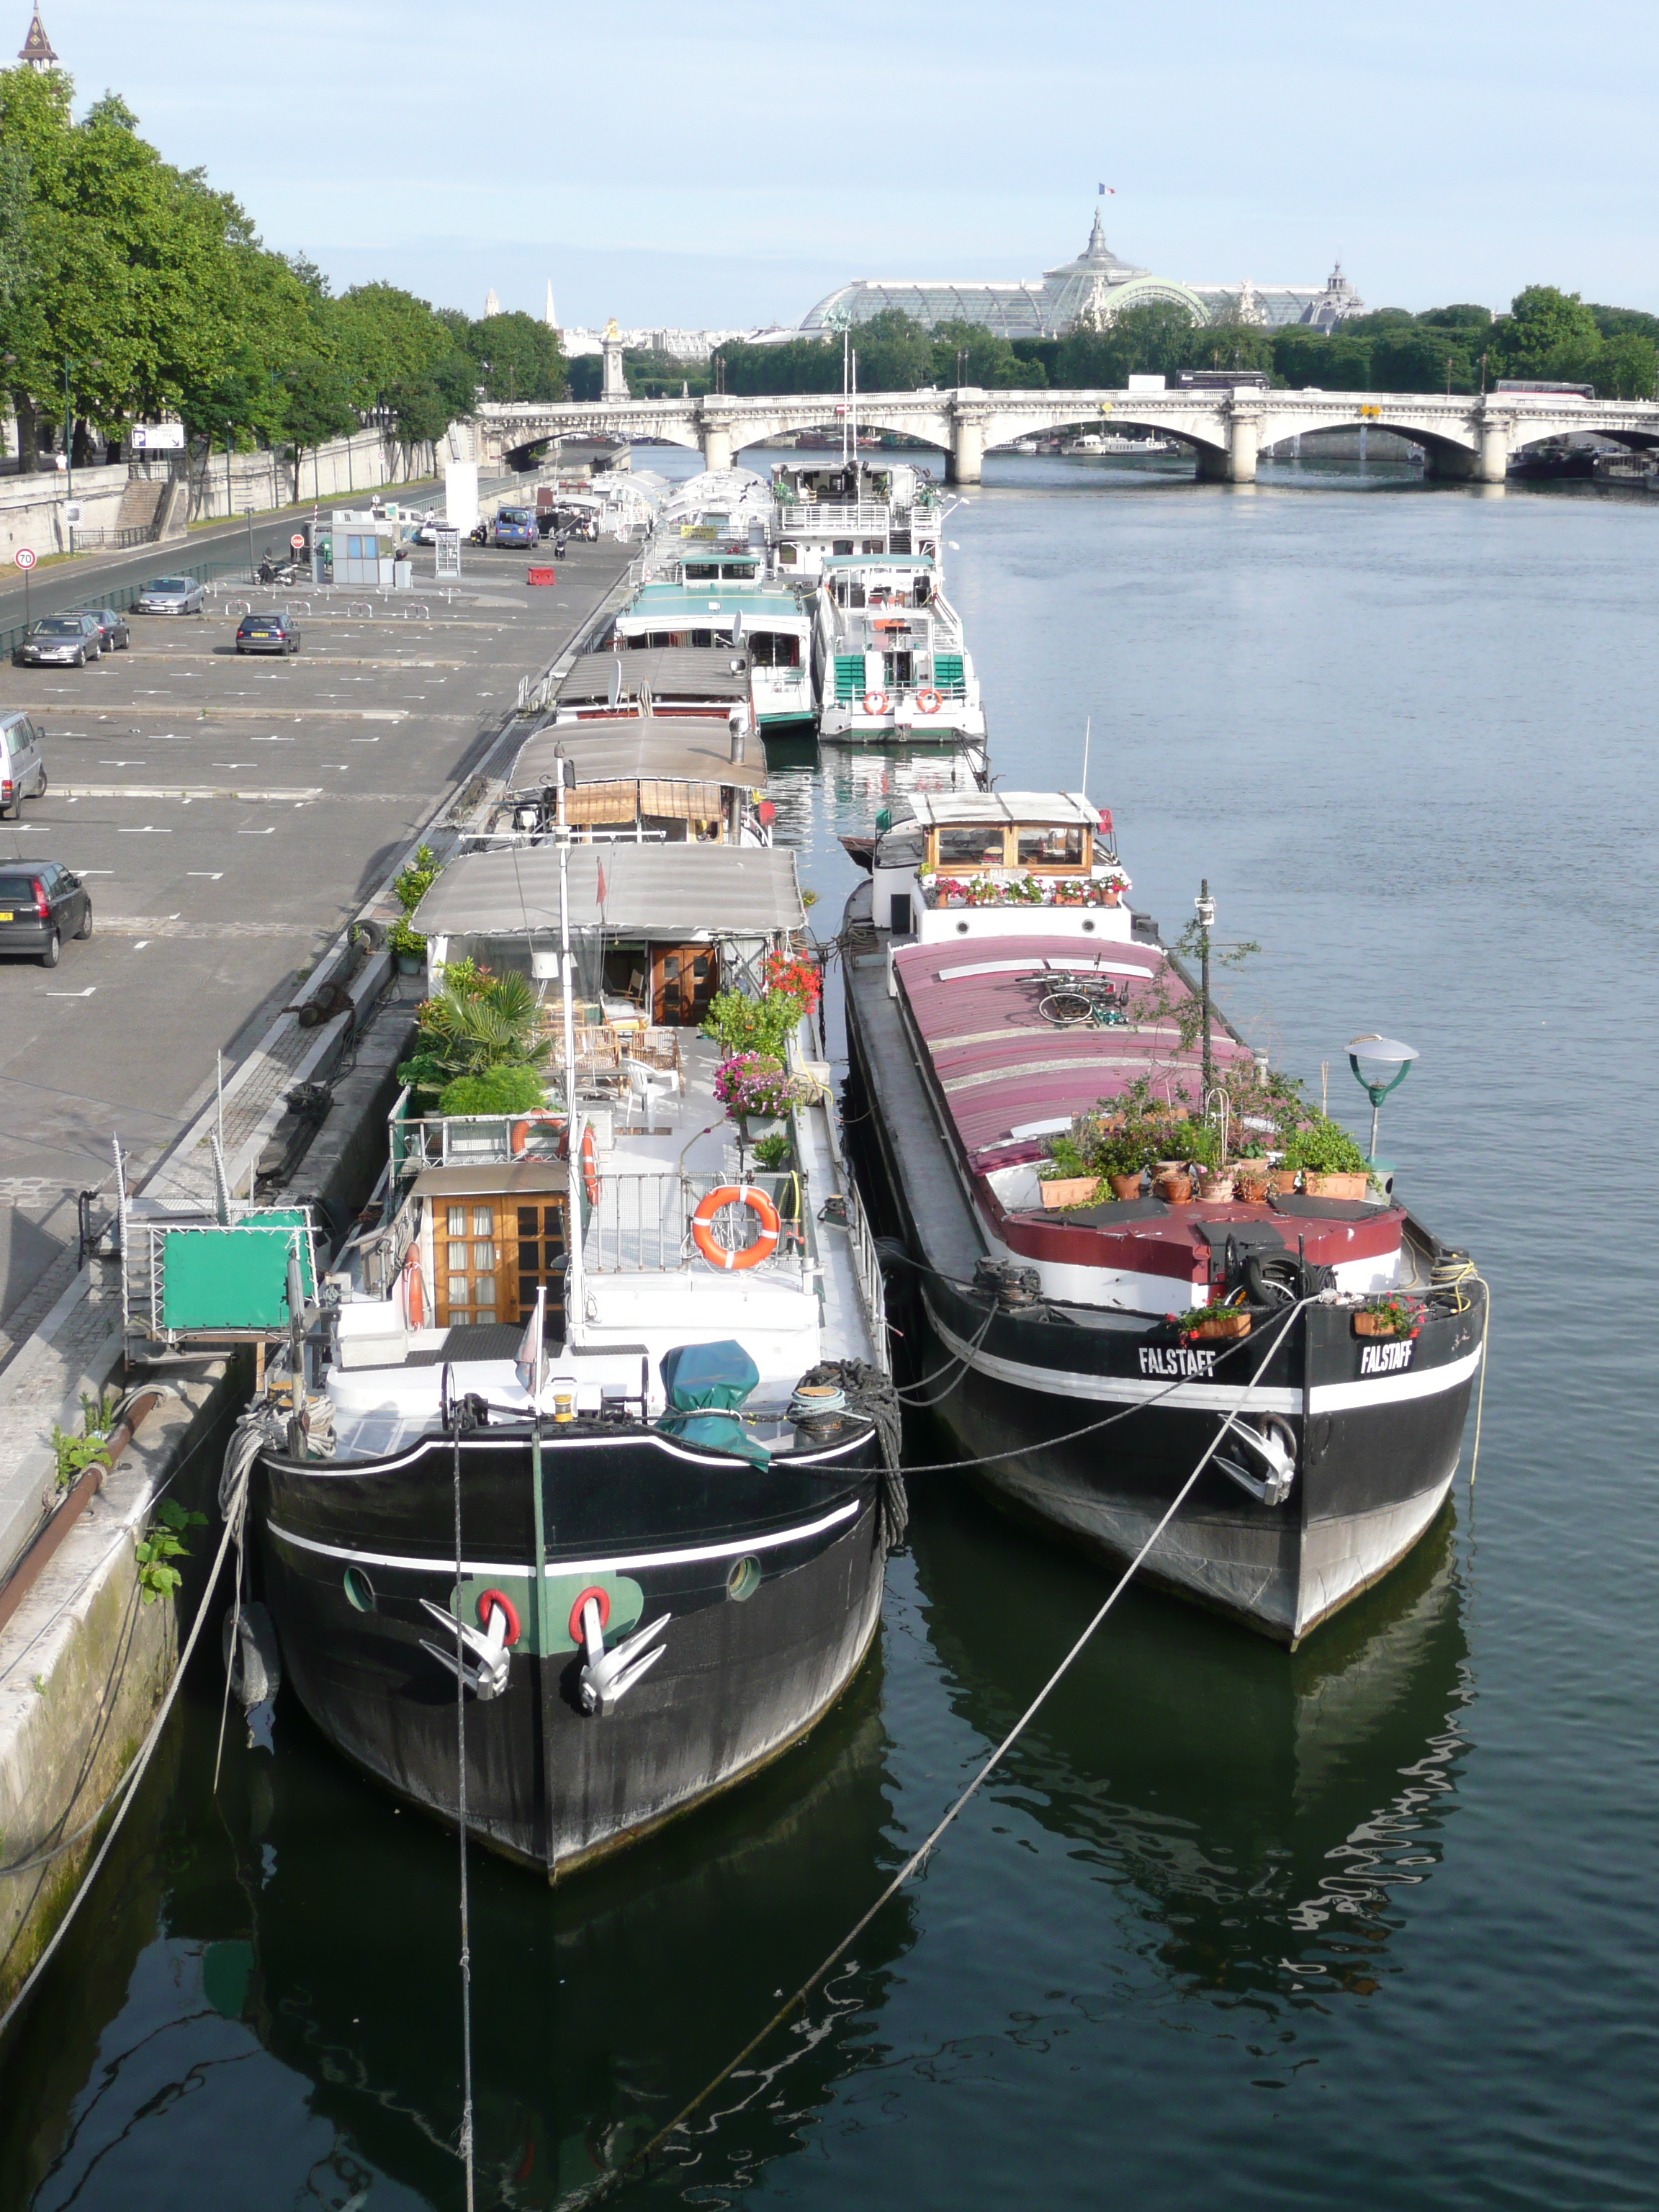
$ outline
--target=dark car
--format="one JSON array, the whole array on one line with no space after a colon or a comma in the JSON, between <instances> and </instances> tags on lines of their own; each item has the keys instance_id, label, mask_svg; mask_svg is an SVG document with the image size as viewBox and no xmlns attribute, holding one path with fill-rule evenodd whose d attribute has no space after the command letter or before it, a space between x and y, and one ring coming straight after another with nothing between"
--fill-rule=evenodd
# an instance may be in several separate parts
<instances>
[{"instance_id":1,"label":"dark car","mask_svg":"<svg viewBox=\"0 0 1659 2212\"><path fill-rule=\"evenodd\" d=\"M21 665L64 665L81 666L99 658L103 648L101 629L96 618L90 614L76 613L46 617L33 623L12 656L15 663Z\"/></svg>"},{"instance_id":2,"label":"dark car","mask_svg":"<svg viewBox=\"0 0 1659 2212\"><path fill-rule=\"evenodd\" d=\"M130 647L131 639L128 623L116 611L107 608L99 608L88 611L99 626L102 649L107 651L125 650Z\"/></svg>"},{"instance_id":3,"label":"dark car","mask_svg":"<svg viewBox=\"0 0 1659 2212\"><path fill-rule=\"evenodd\" d=\"M240 621L236 633L235 649L239 654L247 652L270 652L292 654L300 651L300 633L289 617L282 612L251 612Z\"/></svg>"},{"instance_id":4,"label":"dark car","mask_svg":"<svg viewBox=\"0 0 1659 2212\"><path fill-rule=\"evenodd\" d=\"M62 864L32 860L21 866L0 866L0 953L30 953L49 969L58 965L63 941L67 938L88 939L93 934L94 919L90 896L81 878Z\"/></svg>"}]
</instances>

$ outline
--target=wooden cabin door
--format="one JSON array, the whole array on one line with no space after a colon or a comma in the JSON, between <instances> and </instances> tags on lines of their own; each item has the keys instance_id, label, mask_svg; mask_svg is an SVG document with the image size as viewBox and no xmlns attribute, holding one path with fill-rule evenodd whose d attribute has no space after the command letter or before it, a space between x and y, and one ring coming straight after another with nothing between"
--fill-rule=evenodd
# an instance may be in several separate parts
<instances>
[{"instance_id":1,"label":"wooden cabin door","mask_svg":"<svg viewBox=\"0 0 1659 2212\"><path fill-rule=\"evenodd\" d=\"M719 957L709 945L691 945L653 948L652 961L652 1022L657 1026L695 1026L702 1021L717 986Z\"/></svg>"},{"instance_id":2,"label":"wooden cabin door","mask_svg":"<svg viewBox=\"0 0 1659 2212\"><path fill-rule=\"evenodd\" d=\"M564 1272L568 1256L567 1200L563 1194L541 1192L440 1200L434 1209L435 1326L520 1324L534 1309L538 1285L546 1285L550 1337L563 1338Z\"/></svg>"}]
</instances>

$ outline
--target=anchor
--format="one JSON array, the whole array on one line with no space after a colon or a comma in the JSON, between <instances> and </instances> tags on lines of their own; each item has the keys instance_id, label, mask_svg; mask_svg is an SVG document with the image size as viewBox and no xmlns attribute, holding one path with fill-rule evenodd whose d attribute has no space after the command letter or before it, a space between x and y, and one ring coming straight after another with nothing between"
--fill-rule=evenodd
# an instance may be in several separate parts
<instances>
[{"instance_id":1,"label":"anchor","mask_svg":"<svg viewBox=\"0 0 1659 2212\"><path fill-rule=\"evenodd\" d=\"M599 1596L589 1592L580 1601L580 1623L585 1660L579 1676L579 1694L584 1712L607 1715L664 1653L665 1646L658 1640L671 1618L665 1613L607 1650L605 1644Z\"/></svg>"},{"instance_id":2,"label":"anchor","mask_svg":"<svg viewBox=\"0 0 1659 2212\"><path fill-rule=\"evenodd\" d=\"M507 1686L510 1656L506 1644L511 1624L506 1608L498 1602L490 1604L487 1632L476 1630L434 1601L422 1597L421 1606L455 1638L456 1650L452 1653L422 1637L422 1645L482 1701L489 1701L501 1695ZM476 1663L469 1666L462 1650L471 1655Z\"/></svg>"},{"instance_id":3,"label":"anchor","mask_svg":"<svg viewBox=\"0 0 1659 2212\"><path fill-rule=\"evenodd\" d=\"M1291 1494L1296 1475L1296 1450L1294 1433L1284 1421L1268 1415L1260 1429L1233 1418L1228 1425L1233 1433L1265 1462L1266 1474L1259 1478L1235 1461L1218 1455L1214 1464L1260 1503L1274 1507L1283 1504Z\"/></svg>"}]
</instances>

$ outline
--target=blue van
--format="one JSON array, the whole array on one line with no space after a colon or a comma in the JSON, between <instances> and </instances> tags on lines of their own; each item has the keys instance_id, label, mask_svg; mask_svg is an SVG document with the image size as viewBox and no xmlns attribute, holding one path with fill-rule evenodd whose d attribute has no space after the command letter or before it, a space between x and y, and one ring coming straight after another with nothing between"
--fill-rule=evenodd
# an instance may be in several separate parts
<instances>
[{"instance_id":1,"label":"blue van","mask_svg":"<svg viewBox=\"0 0 1659 2212\"><path fill-rule=\"evenodd\" d=\"M494 524L494 542L497 547L537 547L540 541L536 515L532 510L519 507L503 507L498 510Z\"/></svg>"}]
</instances>

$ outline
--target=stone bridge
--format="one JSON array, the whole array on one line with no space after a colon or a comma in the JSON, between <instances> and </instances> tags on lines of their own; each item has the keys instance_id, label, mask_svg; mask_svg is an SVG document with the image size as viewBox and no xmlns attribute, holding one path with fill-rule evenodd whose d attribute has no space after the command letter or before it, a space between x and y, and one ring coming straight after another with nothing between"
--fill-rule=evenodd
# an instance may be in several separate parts
<instances>
[{"instance_id":1,"label":"stone bridge","mask_svg":"<svg viewBox=\"0 0 1659 2212\"><path fill-rule=\"evenodd\" d=\"M1063 428L1154 432L1193 447L1200 477L1233 482L1254 481L1259 451L1290 438L1364 425L1395 432L1424 447L1431 471L1446 477L1500 483L1510 456L1526 446L1568 433L1595 431L1631 447L1659 446L1659 402L1585 401L1564 394L1501 392L1468 396L1261 390L1242 386L1222 390L1097 391L953 389L858 395L859 429L901 433L943 450L951 483L977 483L985 452L1025 437ZM740 449L791 432L839 427L846 404L836 393L483 405L475 420L489 445L504 455L551 438L601 434L659 440L700 449L708 469L729 467Z\"/></svg>"}]
</instances>

